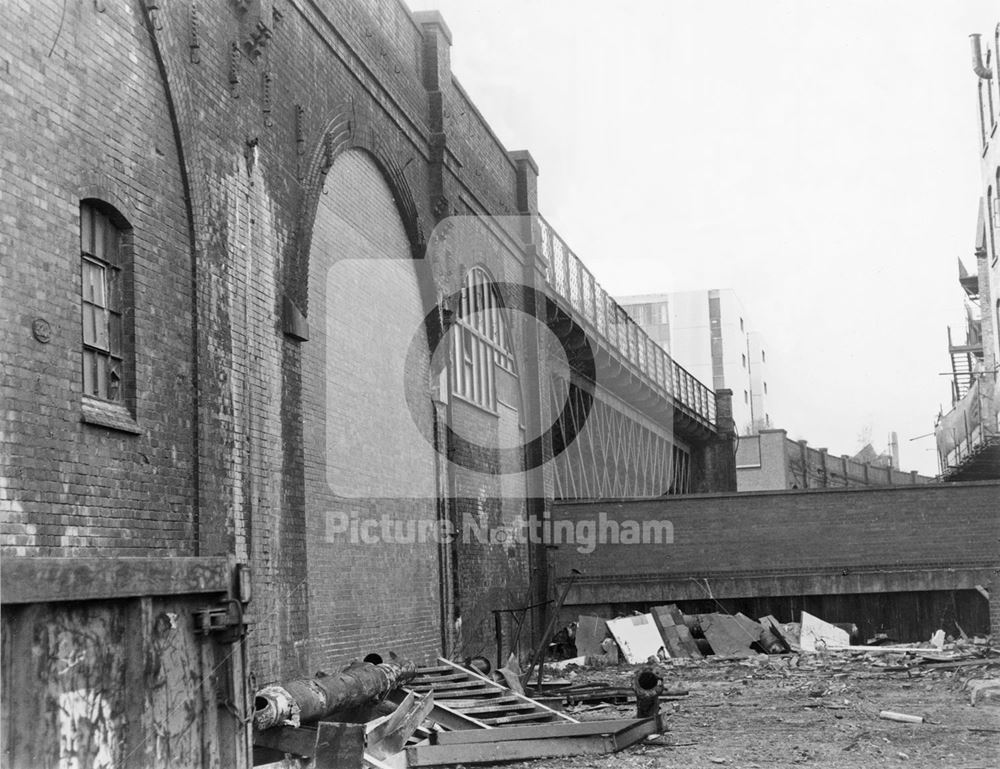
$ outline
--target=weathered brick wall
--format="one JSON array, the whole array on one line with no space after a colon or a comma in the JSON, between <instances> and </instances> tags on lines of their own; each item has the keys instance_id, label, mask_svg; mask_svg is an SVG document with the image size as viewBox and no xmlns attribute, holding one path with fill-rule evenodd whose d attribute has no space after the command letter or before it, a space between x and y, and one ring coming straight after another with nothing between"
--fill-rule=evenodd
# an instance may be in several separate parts
<instances>
[{"instance_id":1,"label":"weathered brick wall","mask_svg":"<svg viewBox=\"0 0 1000 769\"><path fill-rule=\"evenodd\" d=\"M512 435L518 432L518 412L501 406L497 415L457 399L453 399L451 406L451 422L460 433L474 440L477 446L451 452L455 519L459 534L455 549L458 610L462 620L462 636L453 651L454 656L462 658L478 655L494 656L494 629L492 609L515 609L532 603L528 591L528 542L511 535L518 520L526 517L524 480L518 473L504 479L496 465L493 475L468 470L462 461L471 459L470 453L478 454L477 460L486 461L490 447L513 444Z\"/></svg>"},{"instance_id":2,"label":"weathered brick wall","mask_svg":"<svg viewBox=\"0 0 1000 769\"><path fill-rule=\"evenodd\" d=\"M75 4L23 2L8 4L0 37L0 87L5 107L0 136L3 153L3 225L0 229L0 333L3 355L0 515L3 554L189 555L195 551L191 259L181 171L167 103L141 13L133 3ZM129 432L82 421L80 200L98 197L116 208L132 228L135 371L134 424ZM46 343L34 338L31 325L37 318L50 328Z\"/></svg>"},{"instance_id":3,"label":"weathered brick wall","mask_svg":"<svg viewBox=\"0 0 1000 769\"><path fill-rule=\"evenodd\" d=\"M407 238L388 185L370 157L354 149L339 156L328 174L314 229L310 257L310 339L303 343L303 409L305 433L307 548L310 616L309 652L313 667L333 668L369 651L393 651L409 659L431 660L441 645L438 542L413 528L437 521L436 459L433 448L417 430L415 419L431 432L431 403L424 397L421 411L411 414L403 394L405 352L425 313ZM414 360L416 382L428 380L429 357ZM379 521L379 527L353 532L351 519Z\"/></svg>"},{"instance_id":4,"label":"weathered brick wall","mask_svg":"<svg viewBox=\"0 0 1000 769\"><path fill-rule=\"evenodd\" d=\"M0 87L12 106L2 127L5 213L0 235L3 252L4 464L0 494L5 552L32 554L233 554L253 567L251 666L259 683L332 667L375 646L425 658L440 648L449 601L480 610L526 598L529 567L537 593L546 594L543 555L525 548L445 549L420 544L361 551L326 540L329 512L438 517L437 491L450 483L438 464L393 443L400 420L363 398L382 359L377 333L398 332L455 287L466 269L481 263L500 281L535 283L543 274L516 223L501 224L492 246L431 265L433 277L390 271L365 323L338 335L345 360L331 360L321 307L326 269L343 257L316 243L420 257L435 223L449 213L535 211L535 190L517 189L517 167L450 74L446 36L435 21L418 23L397 0L303 3L281 0L208 3L125 0L67 5L60 33L61 1L18 2L1 34ZM80 422L79 199L104 196L129 220L135 235L136 435ZM334 476L377 484L371 455L349 448L382 444L406 459L393 469L429 488L429 498L359 501L331 492L327 445L333 423L347 439ZM538 403L539 382L548 382L547 360L530 361L535 329L515 323L510 331L521 374L522 413L506 415L482 433L509 435L513 422L550 420L547 399ZM458 492L450 516L471 500L502 522L527 508L493 481ZM369 158L331 188L328 170L356 152ZM416 385L418 422L431 419L433 387ZM41 316L53 329L48 344L31 337L31 321ZM538 497L552 489L551 471L528 479ZM458 415L470 432L480 428L477 415ZM381 216L358 202L379 201ZM524 298L504 296L516 308Z\"/></svg>"},{"instance_id":5,"label":"weathered brick wall","mask_svg":"<svg viewBox=\"0 0 1000 769\"><path fill-rule=\"evenodd\" d=\"M597 503L557 504L552 515L559 520L597 519L603 512L611 520L665 520L672 524L673 542L668 544L601 544L590 554L580 554L574 546L560 546L552 553L557 575L566 575L570 568L579 568L591 579L604 581L652 574L680 579L789 574L874 572L885 570L975 567L994 569L1000 567L1000 526L996 514L1000 482L933 484L904 487L743 493Z\"/></svg>"}]
</instances>

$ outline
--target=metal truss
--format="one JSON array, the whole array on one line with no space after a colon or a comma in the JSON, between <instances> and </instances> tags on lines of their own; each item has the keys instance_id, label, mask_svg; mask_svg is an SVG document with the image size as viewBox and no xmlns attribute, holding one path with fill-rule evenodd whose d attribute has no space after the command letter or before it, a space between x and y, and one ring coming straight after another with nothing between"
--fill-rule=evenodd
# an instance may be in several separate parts
<instances>
[{"instance_id":1,"label":"metal truss","mask_svg":"<svg viewBox=\"0 0 1000 769\"><path fill-rule=\"evenodd\" d=\"M674 442L671 428L661 428L642 416L625 413L632 410L623 404L611 405L603 392L596 393L590 411L586 412L581 393L575 389L571 398L565 379L554 377L550 389L552 415L561 413L558 423L564 435L575 435L575 439L554 457L554 490L556 499L588 499L634 497L655 497L689 491L690 460L688 451Z\"/></svg>"}]
</instances>

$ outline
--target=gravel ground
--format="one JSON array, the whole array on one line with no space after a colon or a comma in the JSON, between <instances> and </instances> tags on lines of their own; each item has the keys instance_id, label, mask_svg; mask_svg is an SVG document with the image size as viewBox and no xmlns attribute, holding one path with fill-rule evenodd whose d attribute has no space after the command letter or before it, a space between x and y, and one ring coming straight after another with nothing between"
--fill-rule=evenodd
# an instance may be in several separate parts
<instances>
[{"instance_id":1,"label":"gravel ground","mask_svg":"<svg viewBox=\"0 0 1000 769\"><path fill-rule=\"evenodd\" d=\"M980 666L934 671L928 664L905 670L889 670L903 660L823 653L782 656L760 656L746 660L675 660L663 668L667 689L688 689L688 697L660 701L668 729L661 735L613 756L549 759L507 765L543 769L623 767L627 769L654 767L773 769L783 767L850 768L867 769L884 766L948 769L1000 769L1000 701L993 699L970 706L965 680L1000 676L1000 668ZM630 685L633 666L595 670L572 670L564 675L575 683L596 682ZM580 720L632 717L635 710L625 706L583 706L567 711ZM901 723L878 718L883 709L925 717L923 724Z\"/></svg>"}]
</instances>

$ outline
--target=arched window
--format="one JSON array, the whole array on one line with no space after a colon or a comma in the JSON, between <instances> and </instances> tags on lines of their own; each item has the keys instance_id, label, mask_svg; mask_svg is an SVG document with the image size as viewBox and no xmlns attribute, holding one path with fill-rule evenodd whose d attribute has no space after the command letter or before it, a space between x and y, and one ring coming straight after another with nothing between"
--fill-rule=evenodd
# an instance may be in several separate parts
<instances>
[{"instance_id":1,"label":"arched window","mask_svg":"<svg viewBox=\"0 0 1000 769\"><path fill-rule=\"evenodd\" d=\"M84 200L80 207L82 362L82 382L84 395L107 401L125 403L127 396L127 384L131 379L131 360L127 348L125 321L128 291L126 266L128 231L126 222L113 208L98 200Z\"/></svg>"},{"instance_id":2,"label":"arched window","mask_svg":"<svg viewBox=\"0 0 1000 769\"><path fill-rule=\"evenodd\" d=\"M496 367L514 373L514 360L501 310L502 305L493 281L483 269L476 267L469 271L460 294L460 305L457 309L457 322L452 337L452 367L451 392L461 398L491 411L497 411Z\"/></svg>"}]
</instances>

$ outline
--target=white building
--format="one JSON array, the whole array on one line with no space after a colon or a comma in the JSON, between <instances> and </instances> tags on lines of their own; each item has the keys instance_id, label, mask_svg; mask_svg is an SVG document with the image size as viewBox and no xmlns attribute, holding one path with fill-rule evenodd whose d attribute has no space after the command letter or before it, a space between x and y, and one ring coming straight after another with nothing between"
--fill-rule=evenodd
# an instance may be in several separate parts
<instances>
[{"instance_id":1,"label":"white building","mask_svg":"<svg viewBox=\"0 0 1000 769\"><path fill-rule=\"evenodd\" d=\"M733 391L733 412L739 434L752 434L773 424L768 405L767 348L761 333L751 330L743 305L732 289L709 290L617 297L618 301L646 332L668 352L674 360L702 382L716 390L727 388Z\"/></svg>"}]
</instances>

